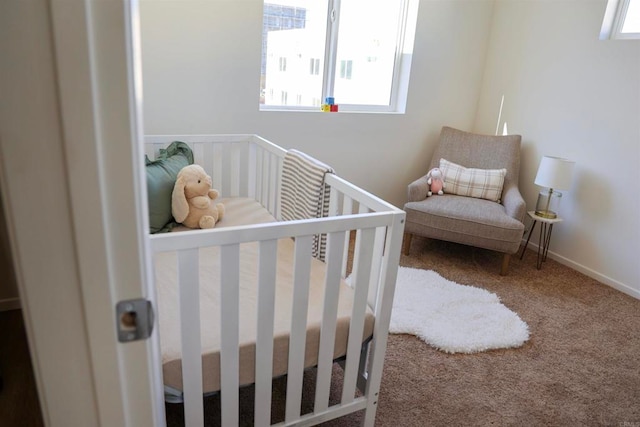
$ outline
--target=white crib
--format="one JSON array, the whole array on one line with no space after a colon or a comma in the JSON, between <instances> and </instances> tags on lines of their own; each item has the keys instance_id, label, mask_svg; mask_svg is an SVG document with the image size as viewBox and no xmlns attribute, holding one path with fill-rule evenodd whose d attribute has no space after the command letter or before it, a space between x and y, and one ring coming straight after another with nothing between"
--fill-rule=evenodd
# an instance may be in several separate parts
<instances>
[{"instance_id":1,"label":"white crib","mask_svg":"<svg viewBox=\"0 0 640 427\"><path fill-rule=\"evenodd\" d=\"M199 262L201 249L215 247L219 257L220 301L215 317L220 321L219 380L222 426L239 425L239 397L241 361L239 355L239 327L246 314L239 311L240 247L251 242L258 248L256 317L254 425L271 425L271 399L274 359L274 308L278 240L287 239L294 241L293 295L286 367L287 382L285 420L277 425L313 425L364 409L363 425L372 426L375 418L405 218L404 212L333 174L327 174L324 182L330 186L329 216L323 218L274 222L150 235L150 244L155 257L168 252L176 252L179 307L182 389L174 390L175 397L184 401L185 426L200 426L204 424L203 401L203 350L201 346L201 315ZM260 203L275 218L280 218L280 198L281 174L286 150L256 135L233 135L179 136L146 136L145 151L152 160L158 150L177 140L185 142L193 149L195 163L204 167L223 198L250 198ZM313 413L300 414L307 331L311 243L313 235L326 234L325 277L318 350L314 361L317 371ZM330 381L335 357L338 297L349 269L353 300L341 364L344 370L341 402L329 406ZM371 337L363 336L365 320L372 312L374 320ZM350 246L353 252L353 264L348 263Z\"/></svg>"}]
</instances>

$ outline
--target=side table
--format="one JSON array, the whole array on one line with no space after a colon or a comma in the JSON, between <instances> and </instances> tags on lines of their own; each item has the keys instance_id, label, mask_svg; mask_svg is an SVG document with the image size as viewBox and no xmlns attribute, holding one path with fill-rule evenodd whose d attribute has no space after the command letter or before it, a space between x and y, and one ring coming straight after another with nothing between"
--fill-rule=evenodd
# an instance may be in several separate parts
<instances>
[{"instance_id":1,"label":"side table","mask_svg":"<svg viewBox=\"0 0 640 427\"><path fill-rule=\"evenodd\" d=\"M563 221L563 219L559 217L553 218L547 218L541 217L535 214L535 211L528 211L527 213L533 222L530 232L525 245L522 251L520 258L522 260L525 252L535 228L537 222L540 222L539 240L537 254L537 269L540 270L544 261L546 261L549 245L554 224Z\"/></svg>"}]
</instances>

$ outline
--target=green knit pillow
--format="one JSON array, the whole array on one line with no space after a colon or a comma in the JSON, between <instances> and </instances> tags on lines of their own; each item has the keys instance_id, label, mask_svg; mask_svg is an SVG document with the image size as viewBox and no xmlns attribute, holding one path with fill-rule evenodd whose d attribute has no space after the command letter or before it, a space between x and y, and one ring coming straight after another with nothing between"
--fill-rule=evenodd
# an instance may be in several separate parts
<instances>
[{"instance_id":1,"label":"green knit pillow","mask_svg":"<svg viewBox=\"0 0 640 427\"><path fill-rule=\"evenodd\" d=\"M171 205L171 198L174 185L178 174L182 168L193 163L193 152L186 143L178 141L174 141L165 149L161 149L157 159L151 162L145 155L150 233L154 233L170 231L170 225L173 221Z\"/></svg>"}]
</instances>

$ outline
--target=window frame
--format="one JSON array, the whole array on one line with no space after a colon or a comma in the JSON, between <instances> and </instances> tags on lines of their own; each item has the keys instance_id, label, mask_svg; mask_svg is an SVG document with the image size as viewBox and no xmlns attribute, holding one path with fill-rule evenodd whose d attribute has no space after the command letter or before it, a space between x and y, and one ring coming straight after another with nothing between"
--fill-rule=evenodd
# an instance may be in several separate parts
<instances>
[{"instance_id":1,"label":"window frame","mask_svg":"<svg viewBox=\"0 0 640 427\"><path fill-rule=\"evenodd\" d=\"M640 39L640 32L631 32L623 33L622 29L624 26L629 6L631 0L608 0L602 25L599 38L603 40L611 39L609 40L633 40Z\"/></svg>"},{"instance_id":2,"label":"window frame","mask_svg":"<svg viewBox=\"0 0 640 427\"><path fill-rule=\"evenodd\" d=\"M344 104L336 100L341 112L351 112L368 113L372 112L395 113L404 113L406 105L399 105L406 102L406 94L401 94L401 90L408 91L408 82L409 70L404 70L403 67L410 68L410 62L403 61L403 55L408 51L412 51L414 35L410 37L410 47L406 44L408 30L415 32L415 21L410 24L409 19L413 21L417 20L417 9L419 0L401 0L400 12L398 18L398 32L396 36L396 48L389 100L389 104L385 105L357 104ZM339 77L336 73L337 49L338 51L341 0L328 0L328 5L326 25L325 49L321 100L333 97L335 82ZM278 105L259 104L259 111L321 111L318 106Z\"/></svg>"}]
</instances>

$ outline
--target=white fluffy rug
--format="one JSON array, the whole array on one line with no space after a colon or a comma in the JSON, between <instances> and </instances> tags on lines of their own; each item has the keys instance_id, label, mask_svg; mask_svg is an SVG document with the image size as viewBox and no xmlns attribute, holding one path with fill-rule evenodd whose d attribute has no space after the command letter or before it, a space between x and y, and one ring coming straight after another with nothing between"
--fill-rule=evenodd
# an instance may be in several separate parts
<instances>
[{"instance_id":1,"label":"white fluffy rug","mask_svg":"<svg viewBox=\"0 0 640 427\"><path fill-rule=\"evenodd\" d=\"M445 279L433 271L403 267L399 267L398 275L390 326L390 333L403 333L415 335L434 347L447 353L474 353L492 349L520 347L529 339L528 325L516 314L500 303L499 296L483 289L459 284Z\"/></svg>"}]
</instances>

